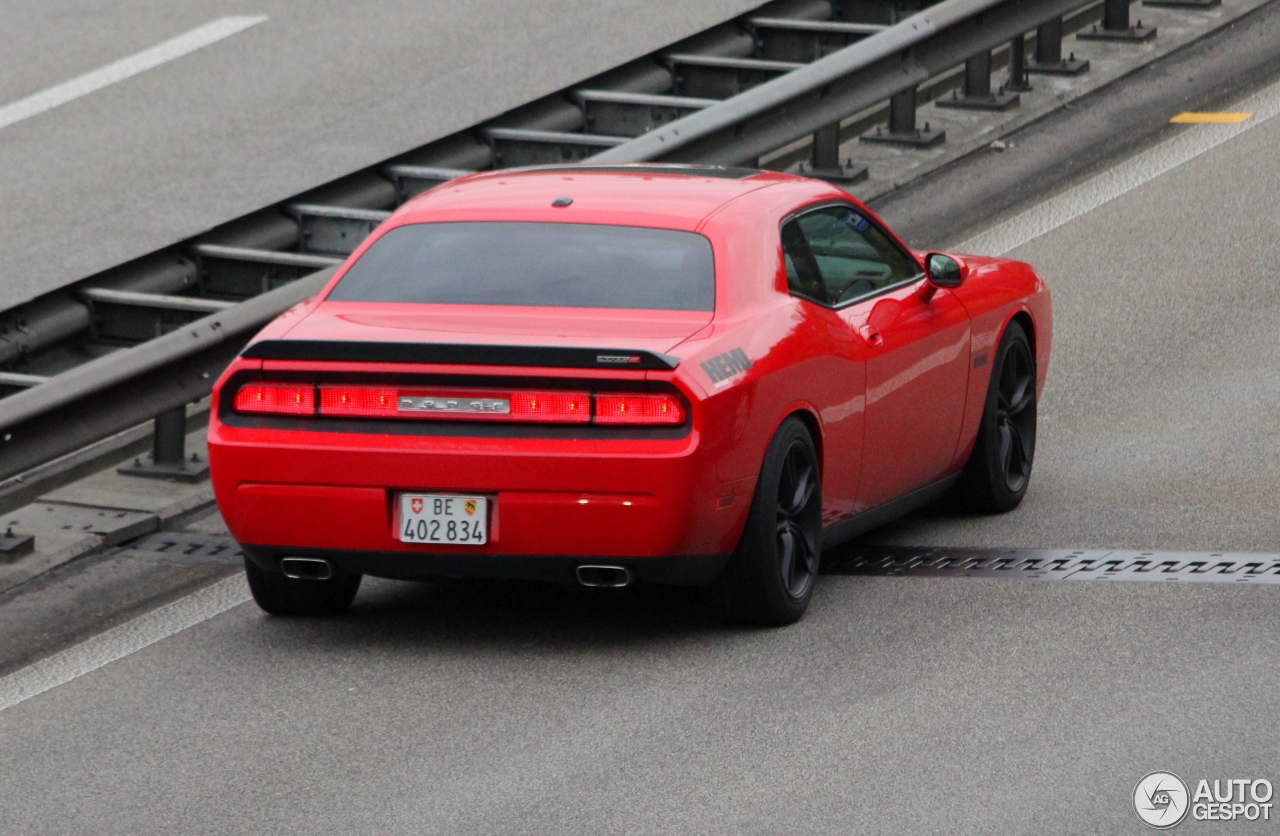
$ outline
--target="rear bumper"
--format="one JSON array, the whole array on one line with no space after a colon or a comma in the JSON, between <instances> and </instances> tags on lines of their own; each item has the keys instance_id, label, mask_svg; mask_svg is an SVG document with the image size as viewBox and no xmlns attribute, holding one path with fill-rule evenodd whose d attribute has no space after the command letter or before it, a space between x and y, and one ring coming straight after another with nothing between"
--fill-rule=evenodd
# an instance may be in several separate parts
<instances>
[{"instance_id":1,"label":"rear bumper","mask_svg":"<svg viewBox=\"0 0 1280 836\"><path fill-rule=\"evenodd\" d=\"M722 483L695 435L659 441L600 441L340 435L335 433L275 432L229 427L214 421L209 436L210 465L219 508L234 538L273 560L282 555L333 557L335 562L353 560L350 571L393 577L471 576L558 577L587 562L635 562L637 579L669 572L655 567L667 559L712 565L734 550L750 504L751 480ZM489 498L488 544L472 548L399 542L398 492L480 495Z\"/></svg>"},{"instance_id":2,"label":"rear bumper","mask_svg":"<svg viewBox=\"0 0 1280 836\"><path fill-rule=\"evenodd\" d=\"M626 568L634 580L643 583L697 586L709 585L716 579L729 559L729 555L684 556L671 558L651 557L602 557L480 554L416 554L257 546L244 546L245 554L256 564L269 571L278 572L280 559L287 557L313 557L327 560L336 575L363 574L399 580L424 580L446 578L464 578L542 581L572 584L577 582L576 570L579 566L604 564Z\"/></svg>"}]
</instances>

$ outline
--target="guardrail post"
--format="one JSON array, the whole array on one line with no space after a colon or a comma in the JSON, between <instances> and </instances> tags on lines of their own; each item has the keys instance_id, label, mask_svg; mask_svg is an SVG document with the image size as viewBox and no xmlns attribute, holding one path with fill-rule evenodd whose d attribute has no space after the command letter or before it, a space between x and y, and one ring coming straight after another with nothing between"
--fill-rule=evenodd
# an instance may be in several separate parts
<instances>
[{"instance_id":1,"label":"guardrail post","mask_svg":"<svg viewBox=\"0 0 1280 836\"><path fill-rule=\"evenodd\" d=\"M187 483L193 483L208 478L208 466L206 462L201 462L195 453L187 460L185 450L186 422L186 406L180 406L160 414L154 420L153 450L149 460L135 459L133 464L119 467L117 472L126 475L163 479Z\"/></svg>"},{"instance_id":2,"label":"guardrail post","mask_svg":"<svg viewBox=\"0 0 1280 836\"><path fill-rule=\"evenodd\" d=\"M861 141L876 143L902 145L921 148L934 146L945 140L945 130L932 131L927 121L923 129L916 128L917 88L912 87L891 97L888 131L879 126L860 137Z\"/></svg>"},{"instance_id":3,"label":"guardrail post","mask_svg":"<svg viewBox=\"0 0 1280 836\"><path fill-rule=\"evenodd\" d=\"M1028 63L1028 72L1062 75L1078 75L1089 70L1089 61L1076 59L1073 52L1066 60L1062 59L1062 18L1056 18L1043 24L1037 30L1035 59Z\"/></svg>"},{"instance_id":4,"label":"guardrail post","mask_svg":"<svg viewBox=\"0 0 1280 836\"><path fill-rule=\"evenodd\" d=\"M1002 87L997 93L993 93L991 87L991 51L986 51L970 58L965 65L965 75L962 96L959 91L954 91L950 99L943 98L936 101L935 106L988 111L1004 111L1020 105L1020 96L1008 93Z\"/></svg>"},{"instance_id":5,"label":"guardrail post","mask_svg":"<svg viewBox=\"0 0 1280 836\"><path fill-rule=\"evenodd\" d=\"M0 564L11 563L34 551L35 536L14 531L12 526L5 526L4 532L0 534Z\"/></svg>"},{"instance_id":6,"label":"guardrail post","mask_svg":"<svg viewBox=\"0 0 1280 836\"><path fill-rule=\"evenodd\" d=\"M1028 92L1033 89L1029 81L1025 51L1025 35L1019 35L1009 42L1009 80L1005 86L1006 90L1022 92Z\"/></svg>"},{"instance_id":7,"label":"guardrail post","mask_svg":"<svg viewBox=\"0 0 1280 836\"><path fill-rule=\"evenodd\" d=\"M797 173L842 185L851 184L868 179L867 166L855 165L850 158L842 165L839 159L840 133L840 123L837 121L814 132L813 139L812 159L809 165L801 164Z\"/></svg>"},{"instance_id":8,"label":"guardrail post","mask_svg":"<svg viewBox=\"0 0 1280 836\"><path fill-rule=\"evenodd\" d=\"M1155 38L1157 32L1157 27L1143 27L1140 20L1134 25L1130 25L1130 0L1105 0L1102 28L1095 24L1087 31L1077 32L1077 39L1142 42Z\"/></svg>"}]
</instances>

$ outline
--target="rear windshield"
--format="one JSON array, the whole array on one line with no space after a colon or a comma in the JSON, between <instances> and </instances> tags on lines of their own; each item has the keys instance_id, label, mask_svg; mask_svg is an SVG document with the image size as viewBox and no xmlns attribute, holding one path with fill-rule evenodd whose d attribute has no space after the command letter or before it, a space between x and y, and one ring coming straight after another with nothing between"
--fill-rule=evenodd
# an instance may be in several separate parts
<instances>
[{"instance_id":1,"label":"rear windshield","mask_svg":"<svg viewBox=\"0 0 1280 836\"><path fill-rule=\"evenodd\" d=\"M501 222L417 223L399 227L382 236L352 265L327 298L332 301L356 301L708 311L714 310L714 265L710 242L701 235L682 231L606 225Z\"/></svg>"}]
</instances>

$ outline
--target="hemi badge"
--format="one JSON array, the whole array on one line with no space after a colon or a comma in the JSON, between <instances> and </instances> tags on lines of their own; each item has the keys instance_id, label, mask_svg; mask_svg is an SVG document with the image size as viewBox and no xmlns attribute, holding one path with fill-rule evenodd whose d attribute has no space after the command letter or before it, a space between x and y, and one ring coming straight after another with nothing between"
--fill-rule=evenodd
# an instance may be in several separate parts
<instances>
[{"instance_id":1,"label":"hemi badge","mask_svg":"<svg viewBox=\"0 0 1280 836\"><path fill-rule=\"evenodd\" d=\"M633 355L597 355L596 360L598 364L639 364L642 360L641 356Z\"/></svg>"},{"instance_id":2,"label":"hemi badge","mask_svg":"<svg viewBox=\"0 0 1280 836\"><path fill-rule=\"evenodd\" d=\"M725 383L731 378L751 368L753 365L743 349L739 347L733 349L729 352L715 356L700 364L703 370L708 376L712 382L718 385Z\"/></svg>"}]
</instances>

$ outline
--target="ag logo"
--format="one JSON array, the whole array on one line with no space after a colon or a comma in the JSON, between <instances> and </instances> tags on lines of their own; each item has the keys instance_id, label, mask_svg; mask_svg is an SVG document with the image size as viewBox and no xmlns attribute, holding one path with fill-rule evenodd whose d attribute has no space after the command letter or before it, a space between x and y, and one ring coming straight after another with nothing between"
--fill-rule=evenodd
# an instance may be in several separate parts
<instances>
[{"instance_id":1,"label":"ag logo","mask_svg":"<svg viewBox=\"0 0 1280 836\"><path fill-rule=\"evenodd\" d=\"M474 515L477 506L475 500L467 499L464 504L465 513L469 515Z\"/></svg>"},{"instance_id":2,"label":"ag logo","mask_svg":"<svg viewBox=\"0 0 1280 836\"><path fill-rule=\"evenodd\" d=\"M419 514L423 509L423 500L420 498L415 498L411 500L411 508L414 514Z\"/></svg>"},{"instance_id":3,"label":"ag logo","mask_svg":"<svg viewBox=\"0 0 1280 836\"><path fill-rule=\"evenodd\" d=\"M1189 796L1186 784L1177 776L1169 772L1157 771L1148 774L1141 779L1134 790L1133 801L1136 813L1145 824L1158 829L1170 828L1180 823L1186 816L1189 806Z\"/></svg>"}]
</instances>

